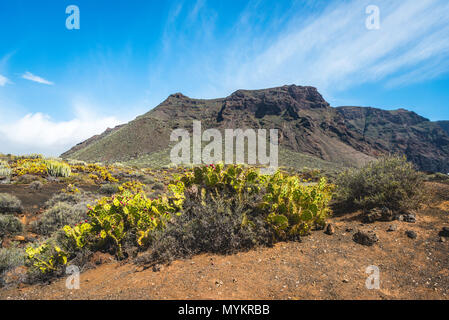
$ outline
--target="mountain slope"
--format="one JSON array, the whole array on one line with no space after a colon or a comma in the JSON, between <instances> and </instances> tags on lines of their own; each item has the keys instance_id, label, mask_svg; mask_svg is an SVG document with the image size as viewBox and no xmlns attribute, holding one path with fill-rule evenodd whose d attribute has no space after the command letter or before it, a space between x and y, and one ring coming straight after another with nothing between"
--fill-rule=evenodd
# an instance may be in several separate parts
<instances>
[{"instance_id":1,"label":"mountain slope","mask_svg":"<svg viewBox=\"0 0 449 320\"><path fill-rule=\"evenodd\" d=\"M413 162L421 169L431 171L438 171L447 172L449 163L449 136L437 123L431 122L427 119L420 116L415 113L402 109L390 111L372 108L354 107L340 107L336 109L343 115L346 120L347 125L349 129L356 131L363 135L365 141L369 144L387 152L398 154L405 154L409 160Z\"/></svg>"},{"instance_id":2,"label":"mountain slope","mask_svg":"<svg viewBox=\"0 0 449 320\"><path fill-rule=\"evenodd\" d=\"M182 128L192 131L192 120L200 120L203 129L216 128L220 130L253 128L278 129L280 134L281 164L304 166L304 161L295 162L294 159L314 159L322 164L334 164L338 166L359 166L383 154L393 153L403 153L423 170L436 171L449 171L449 136L439 125L406 110L387 111L373 108L353 107L332 108L323 98L315 88L292 85L260 90L239 90L225 98L208 100L192 99L179 93L171 95L157 107L127 124L108 130L101 135L93 137L64 153L61 157L92 161L113 162L117 161L146 162L154 164L154 160L162 159L168 161L170 135L173 129Z\"/></svg>"},{"instance_id":3,"label":"mountain slope","mask_svg":"<svg viewBox=\"0 0 449 320\"><path fill-rule=\"evenodd\" d=\"M449 121L437 121L436 123L449 135Z\"/></svg>"}]
</instances>

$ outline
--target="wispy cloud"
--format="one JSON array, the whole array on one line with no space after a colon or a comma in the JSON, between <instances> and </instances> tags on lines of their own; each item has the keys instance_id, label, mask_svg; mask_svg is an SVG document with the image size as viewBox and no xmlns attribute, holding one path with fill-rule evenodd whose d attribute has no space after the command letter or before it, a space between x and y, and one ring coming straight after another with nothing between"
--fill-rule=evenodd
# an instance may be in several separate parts
<instances>
[{"instance_id":1,"label":"wispy cloud","mask_svg":"<svg viewBox=\"0 0 449 320\"><path fill-rule=\"evenodd\" d=\"M10 83L9 79L2 75L0 75L0 86L2 87L9 83Z\"/></svg>"},{"instance_id":2,"label":"wispy cloud","mask_svg":"<svg viewBox=\"0 0 449 320\"><path fill-rule=\"evenodd\" d=\"M50 85L54 85L54 83L43 78L33 74L27 71L26 73L22 75L22 78L28 80L42 84Z\"/></svg>"},{"instance_id":3,"label":"wispy cloud","mask_svg":"<svg viewBox=\"0 0 449 320\"><path fill-rule=\"evenodd\" d=\"M250 27L244 22L252 19L252 12L243 12L240 24L244 23L249 32L253 32L251 44L243 48L237 37L234 44L228 46L226 62L214 77L220 81L215 85L230 88L260 88L282 84L292 83L317 86L324 91L337 91L368 82L382 81L387 85L403 85L419 81L425 81L449 72L449 65L445 63L436 63L449 60L449 3L445 0L423 0L418 2L411 0L393 2L385 0L375 1L380 8L381 30L368 30L365 26L366 15L365 9L372 1L355 1L334 2L306 17L299 14L288 17L289 21L275 34L257 34L258 26L252 22Z\"/></svg>"}]
</instances>

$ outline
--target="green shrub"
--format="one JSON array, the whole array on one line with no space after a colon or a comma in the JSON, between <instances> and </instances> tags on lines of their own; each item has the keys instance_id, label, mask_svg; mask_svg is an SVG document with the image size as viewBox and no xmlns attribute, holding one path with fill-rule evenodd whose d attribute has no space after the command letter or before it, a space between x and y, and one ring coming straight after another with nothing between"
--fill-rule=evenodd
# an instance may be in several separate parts
<instances>
[{"instance_id":1,"label":"green shrub","mask_svg":"<svg viewBox=\"0 0 449 320\"><path fill-rule=\"evenodd\" d=\"M71 174L71 170L70 166L66 163L55 160L48 160L44 161L45 165L46 165L48 174L53 177L69 177Z\"/></svg>"},{"instance_id":2,"label":"green shrub","mask_svg":"<svg viewBox=\"0 0 449 320\"><path fill-rule=\"evenodd\" d=\"M426 181L432 182L436 182L440 183L449 184L449 174L438 173L434 173L427 176L426 177Z\"/></svg>"},{"instance_id":3,"label":"green shrub","mask_svg":"<svg viewBox=\"0 0 449 320\"><path fill-rule=\"evenodd\" d=\"M0 161L0 178L9 178L11 176L12 172L12 170L9 165L8 162L1 160Z\"/></svg>"},{"instance_id":4,"label":"green shrub","mask_svg":"<svg viewBox=\"0 0 449 320\"><path fill-rule=\"evenodd\" d=\"M37 191L42 189L43 185L44 184L40 181L33 181L29 186L30 189Z\"/></svg>"},{"instance_id":5,"label":"green shrub","mask_svg":"<svg viewBox=\"0 0 449 320\"><path fill-rule=\"evenodd\" d=\"M156 183L152 188L157 191L161 191L164 190L164 184L160 183Z\"/></svg>"},{"instance_id":6,"label":"green shrub","mask_svg":"<svg viewBox=\"0 0 449 320\"><path fill-rule=\"evenodd\" d=\"M33 154L18 156L19 159L43 159L43 155L34 153Z\"/></svg>"},{"instance_id":7,"label":"green shrub","mask_svg":"<svg viewBox=\"0 0 449 320\"><path fill-rule=\"evenodd\" d=\"M23 225L20 220L16 217L12 215L0 215L0 237L2 237L6 235L12 235L20 233L23 231Z\"/></svg>"},{"instance_id":8,"label":"green shrub","mask_svg":"<svg viewBox=\"0 0 449 320\"><path fill-rule=\"evenodd\" d=\"M93 200L94 196L88 193L83 192L75 193L74 193L61 192L56 194L45 203L44 206L45 209L48 209L56 205L61 202L73 205L83 202L85 203Z\"/></svg>"},{"instance_id":9,"label":"green shrub","mask_svg":"<svg viewBox=\"0 0 449 320\"><path fill-rule=\"evenodd\" d=\"M78 248L67 238L65 233L62 229L56 232L49 238L42 242L31 245L26 248L26 254L24 260L25 265L29 267L27 273L26 283L33 284L39 282L44 282L56 277L65 276L65 267L70 257L70 264L79 267L81 272L82 272L89 268L91 265L89 261L93 253L87 248Z\"/></svg>"},{"instance_id":10,"label":"green shrub","mask_svg":"<svg viewBox=\"0 0 449 320\"><path fill-rule=\"evenodd\" d=\"M18 198L12 195L4 193L0 193L0 214L3 213L21 213L23 209L21 202Z\"/></svg>"},{"instance_id":11,"label":"green shrub","mask_svg":"<svg viewBox=\"0 0 449 320\"><path fill-rule=\"evenodd\" d=\"M78 224L84 222L87 218L87 203L83 202L75 204L70 204L66 202L60 202L50 208L43 213L39 220L33 222L31 226L34 233L41 234L41 235L48 236L52 234L66 225L73 225Z\"/></svg>"},{"instance_id":12,"label":"green shrub","mask_svg":"<svg viewBox=\"0 0 449 320\"><path fill-rule=\"evenodd\" d=\"M99 189L99 193L102 194L108 195L112 195L118 192L119 192L119 186L116 184L103 184Z\"/></svg>"},{"instance_id":13,"label":"green shrub","mask_svg":"<svg viewBox=\"0 0 449 320\"><path fill-rule=\"evenodd\" d=\"M344 172L337 178L337 191L335 197L335 208L339 210L355 210L360 209L367 210L375 208L387 208L395 212L402 212L419 207L422 200L423 180L423 174L415 170L414 165L408 162L402 157L397 157L389 156L370 163L360 169L351 169Z\"/></svg>"},{"instance_id":14,"label":"green shrub","mask_svg":"<svg viewBox=\"0 0 449 320\"><path fill-rule=\"evenodd\" d=\"M23 174L25 175L22 175L15 177L15 179L14 183L17 184L30 184L36 181L39 181L40 177L35 175L27 174Z\"/></svg>"},{"instance_id":15,"label":"green shrub","mask_svg":"<svg viewBox=\"0 0 449 320\"><path fill-rule=\"evenodd\" d=\"M146 176L146 177L142 179L142 183L144 183L146 185L151 185L155 183L155 181L153 177Z\"/></svg>"},{"instance_id":16,"label":"green shrub","mask_svg":"<svg viewBox=\"0 0 449 320\"><path fill-rule=\"evenodd\" d=\"M119 193L99 200L87 212L88 221L77 225L67 225L63 228L65 245L41 244L41 246L28 249L30 255L28 260L43 272L56 272L60 265L51 263L70 261L79 253L85 251L107 251L114 254L119 258L125 258L128 252L151 249L149 261L163 261L203 252L227 253L260 245L267 245L279 240L296 239L301 235L307 234L312 226L323 223L329 210L327 204L330 198L330 188L323 179L316 185L302 185L298 177L286 177L279 172L272 177L259 174L257 169L235 166L211 165L195 168L185 173L168 186L168 194L151 200L146 197L141 184L134 182L125 183L119 189ZM49 252L56 255L53 259ZM45 258L39 258L45 252Z\"/></svg>"},{"instance_id":17,"label":"green shrub","mask_svg":"<svg viewBox=\"0 0 449 320\"><path fill-rule=\"evenodd\" d=\"M188 195L185 201L183 214L174 218L168 225L166 229L156 233L148 253L142 255L136 259L136 263L151 265L162 263L167 263L179 258L187 258L197 254L207 252L211 253L228 254L262 245L272 245L274 237L273 231L267 223L264 212L254 206L262 200L261 195L256 194L240 200L238 198L228 199L211 197L202 204L201 195L195 194Z\"/></svg>"},{"instance_id":18,"label":"green shrub","mask_svg":"<svg viewBox=\"0 0 449 320\"><path fill-rule=\"evenodd\" d=\"M4 286L3 276L4 278L5 273L18 267L24 265L25 261L25 251L22 249L14 246L10 248L1 248L0 251L0 286Z\"/></svg>"},{"instance_id":19,"label":"green shrub","mask_svg":"<svg viewBox=\"0 0 449 320\"><path fill-rule=\"evenodd\" d=\"M324 177L316 184L305 184L296 176L286 176L279 172L269 178L267 186L267 191L262 204L269 214L267 218L269 223L276 232L279 239L293 239L299 236L308 234L313 227L323 228L330 212L328 204L331 199L332 186L328 185Z\"/></svg>"},{"instance_id":20,"label":"green shrub","mask_svg":"<svg viewBox=\"0 0 449 320\"><path fill-rule=\"evenodd\" d=\"M30 268L29 273L34 277L33 273L41 274L47 276L52 274L61 273L62 269L61 267L67 264L67 254L57 243L54 238L50 238L42 243L34 244L29 245L26 249L26 265Z\"/></svg>"}]
</instances>

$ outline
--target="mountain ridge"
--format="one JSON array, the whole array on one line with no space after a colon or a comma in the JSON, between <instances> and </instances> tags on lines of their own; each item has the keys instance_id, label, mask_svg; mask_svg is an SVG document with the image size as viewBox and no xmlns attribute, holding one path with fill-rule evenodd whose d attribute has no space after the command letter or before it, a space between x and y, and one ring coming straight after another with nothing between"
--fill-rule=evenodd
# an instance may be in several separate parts
<instances>
[{"instance_id":1,"label":"mountain ridge","mask_svg":"<svg viewBox=\"0 0 449 320\"><path fill-rule=\"evenodd\" d=\"M445 122L438 124L405 109L385 110L369 107L331 107L316 88L308 86L285 85L287 86L256 90L238 90L227 97L214 99L192 99L180 93L173 94L153 109L126 124L110 129L79 144L62 154L62 158L70 158L88 161L100 161L104 162L127 161L166 152L169 145L171 131L178 128L192 128L192 120L201 120L203 129L215 128L222 130L229 128L278 129L280 134L280 147L290 152L307 155L332 163L337 163L344 166L359 166L383 154L394 153L404 154L422 170L449 172L449 134L445 129Z\"/></svg>"}]
</instances>

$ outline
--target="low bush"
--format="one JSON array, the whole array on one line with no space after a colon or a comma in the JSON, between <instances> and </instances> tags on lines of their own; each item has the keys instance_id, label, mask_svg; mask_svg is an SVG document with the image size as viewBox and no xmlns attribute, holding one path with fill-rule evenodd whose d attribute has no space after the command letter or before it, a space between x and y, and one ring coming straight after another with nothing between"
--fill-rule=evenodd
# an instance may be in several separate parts
<instances>
[{"instance_id":1,"label":"low bush","mask_svg":"<svg viewBox=\"0 0 449 320\"><path fill-rule=\"evenodd\" d=\"M432 182L436 182L440 183L449 184L449 174L438 173L434 173L426 176L426 181Z\"/></svg>"},{"instance_id":2,"label":"low bush","mask_svg":"<svg viewBox=\"0 0 449 320\"><path fill-rule=\"evenodd\" d=\"M99 200L87 213L87 222L63 226L64 238L57 243L48 242L28 248L28 262L45 273L53 273L80 253L86 251L106 251L116 255L119 259L126 258L132 252L150 250L149 262L165 261L202 252L227 253L284 240L297 240L300 236L308 234L314 225L322 225L329 211L327 204L330 198L330 187L323 178L318 184L304 185L298 177L290 177L278 172L273 176L262 175L255 169L236 166L211 165L187 171L168 186L168 194L152 200L145 197L143 185L134 181L128 182L119 187L119 193Z\"/></svg>"},{"instance_id":3,"label":"low bush","mask_svg":"<svg viewBox=\"0 0 449 320\"><path fill-rule=\"evenodd\" d=\"M112 195L118 192L119 190L119 186L116 184L103 184L99 189L99 193L101 194L108 195Z\"/></svg>"},{"instance_id":4,"label":"low bush","mask_svg":"<svg viewBox=\"0 0 449 320\"><path fill-rule=\"evenodd\" d=\"M12 215L0 215L0 237L2 237L6 235L14 235L22 232L23 230L23 225L20 220L16 217Z\"/></svg>"},{"instance_id":5,"label":"low bush","mask_svg":"<svg viewBox=\"0 0 449 320\"><path fill-rule=\"evenodd\" d=\"M25 264L25 251L22 249L14 246L10 248L1 248L0 251L0 286L3 286L5 284L3 280L4 276L7 272Z\"/></svg>"},{"instance_id":6,"label":"low bush","mask_svg":"<svg viewBox=\"0 0 449 320\"><path fill-rule=\"evenodd\" d=\"M157 184L154 184L152 188L157 191L161 191L164 190L164 184L160 183L155 183Z\"/></svg>"},{"instance_id":7,"label":"low bush","mask_svg":"<svg viewBox=\"0 0 449 320\"><path fill-rule=\"evenodd\" d=\"M355 210L360 209L367 210L375 208L387 208L395 212L404 212L411 209L415 209L419 207L422 200L423 181L424 175L416 170L413 164L407 162L405 158L399 157L389 156L370 163L360 169L351 169L344 172L337 178L337 191L335 197L335 208L340 211L345 210Z\"/></svg>"},{"instance_id":8,"label":"low bush","mask_svg":"<svg viewBox=\"0 0 449 320\"><path fill-rule=\"evenodd\" d=\"M254 205L262 200L260 195L252 195L245 199L228 199L211 197L202 204L201 196L192 193L185 201L183 214L175 217L173 221L169 223L166 229L156 233L148 253L142 255L135 259L137 263L152 265L160 263L167 263L178 258L187 258L197 254L205 252L227 254L263 245L272 245L274 238L273 231L266 222L265 212L257 209Z\"/></svg>"},{"instance_id":9,"label":"low bush","mask_svg":"<svg viewBox=\"0 0 449 320\"><path fill-rule=\"evenodd\" d=\"M39 220L33 222L31 226L33 231L34 232L41 235L48 236L52 234L66 225L73 225L81 223L86 221L87 217L87 203L83 202L75 204L70 204L66 202L59 202L43 213L42 214Z\"/></svg>"},{"instance_id":10,"label":"low bush","mask_svg":"<svg viewBox=\"0 0 449 320\"><path fill-rule=\"evenodd\" d=\"M38 282L44 282L50 280L55 277L59 277L65 275L65 267L68 263L68 259L70 256L70 264L78 267L82 273L93 265L90 262L93 252L86 248L78 248L67 238L65 233L62 229L56 232L49 238L43 242L28 246L25 251L25 264L28 268L26 282L32 284Z\"/></svg>"},{"instance_id":11,"label":"low bush","mask_svg":"<svg viewBox=\"0 0 449 320\"><path fill-rule=\"evenodd\" d=\"M34 175L43 176L47 175L47 167L42 159L38 158L19 158L12 164L14 175L19 176L30 175Z\"/></svg>"},{"instance_id":12,"label":"low bush","mask_svg":"<svg viewBox=\"0 0 449 320\"><path fill-rule=\"evenodd\" d=\"M25 251L26 253L26 264L29 268L29 278L34 281L39 280L46 280L50 276L54 276L62 273L62 269L61 267L67 264L67 253L61 249L55 238L51 238L40 244L33 244L27 247Z\"/></svg>"},{"instance_id":13,"label":"low bush","mask_svg":"<svg viewBox=\"0 0 449 320\"><path fill-rule=\"evenodd\" d=\"M21 202L18 198L12 195L4 193L0 193L0 214L3 213L21 213L23 209Z\"/></svg>"},{"instance_id":14,"label":"low bush","mask_svg":"<svg viewBox=\"0 0 449 320\"><path fill-rule=\"evenodd\" d=\"M44 209L48 209L58 204L59 203L65 203L73 205L83 202L88 202L93 200L94 196L88 193L82 192L61 192L54 195L44 204Z\"/></svg>"},{"instance_id":15,"label":"low bush","mask_svg":"<svg viewBox=\"0 0 449 320\"><path fill-rule=\"evenodd\" d=\"M313 227L323 228L330 213L328 204L331 199L332 195L333 186L327 184L325 179L321 178L318 184L305 184L296 176L287 176L278 172L268 179L266 194L262 206L268 213L267 220L276 232L278 238L282 240L294 239L296 237L308 234Z\"/></svg>"},{"instance_id":16,"label":"low bush","mask_svg":"<svg viewBox=\"0 0 449 320\"><path fill-rule=\"evenodd\" d=\"M119 181L116 178L112 176L110 169L109 171L110 168L103 167L102 165L98 164L89 164L85 165L80 164L76 165L71 165L71 168L72 172L79 173L87 173L92 180L99 183L106 181L108 182L115 183Z\"/></svg>"},{"instance_id":17,"label":"low bush","mask_svg":"<svg viewBox=\"0 0 449 320\"><path fill-rule=\"evenodd\" d=\"M71 166L66 163L60 161L54 160L47 160L43 162L46 166L48 174L53 177L69 177L71 174Z\"/></svg>"},{"instance_id":18,"label":"low bush","mask_svg":"<svg viewBox=\"0 0 449 320\"><path fill-rule=\"evenodd\" d=\"M38 181L33 181L29 186L30 189L35 190L37 191L42 189L43 186L42 182Z\"/></svg>"},{"instance_id":19,"label":"low bush","mask_svg":"<svg viewBox=\"0 0 449 320\"><path fill-rule=\"evenodd\" d=\"M0 178L8 178L11 176L12 172L12 170L9 165L7 161L0 160Z\"/></svg>"},{"instance_id":20,"label":"low bush","mask_svg":"<svg viewBox=\"0 0 449 320\"><path fill-rule=\"evenodd\" d=\"M25 175L22 175L15 177L15 179L14 183L17 184L30 184L36 181L40 181L41 177L33 175L27 174L23 174Z\"/></svg>"},{"instance_id":21,"label":"low bush","mask_svg":"<svg viewBox=\"0 0 449 320\"><path fill-rule=\"evenodd\" d=\"M142 179L142 182L146 185L151 185L155 183L155 179L153 177L147 176L146 177Z\"/></svg>"}]
</instances>

